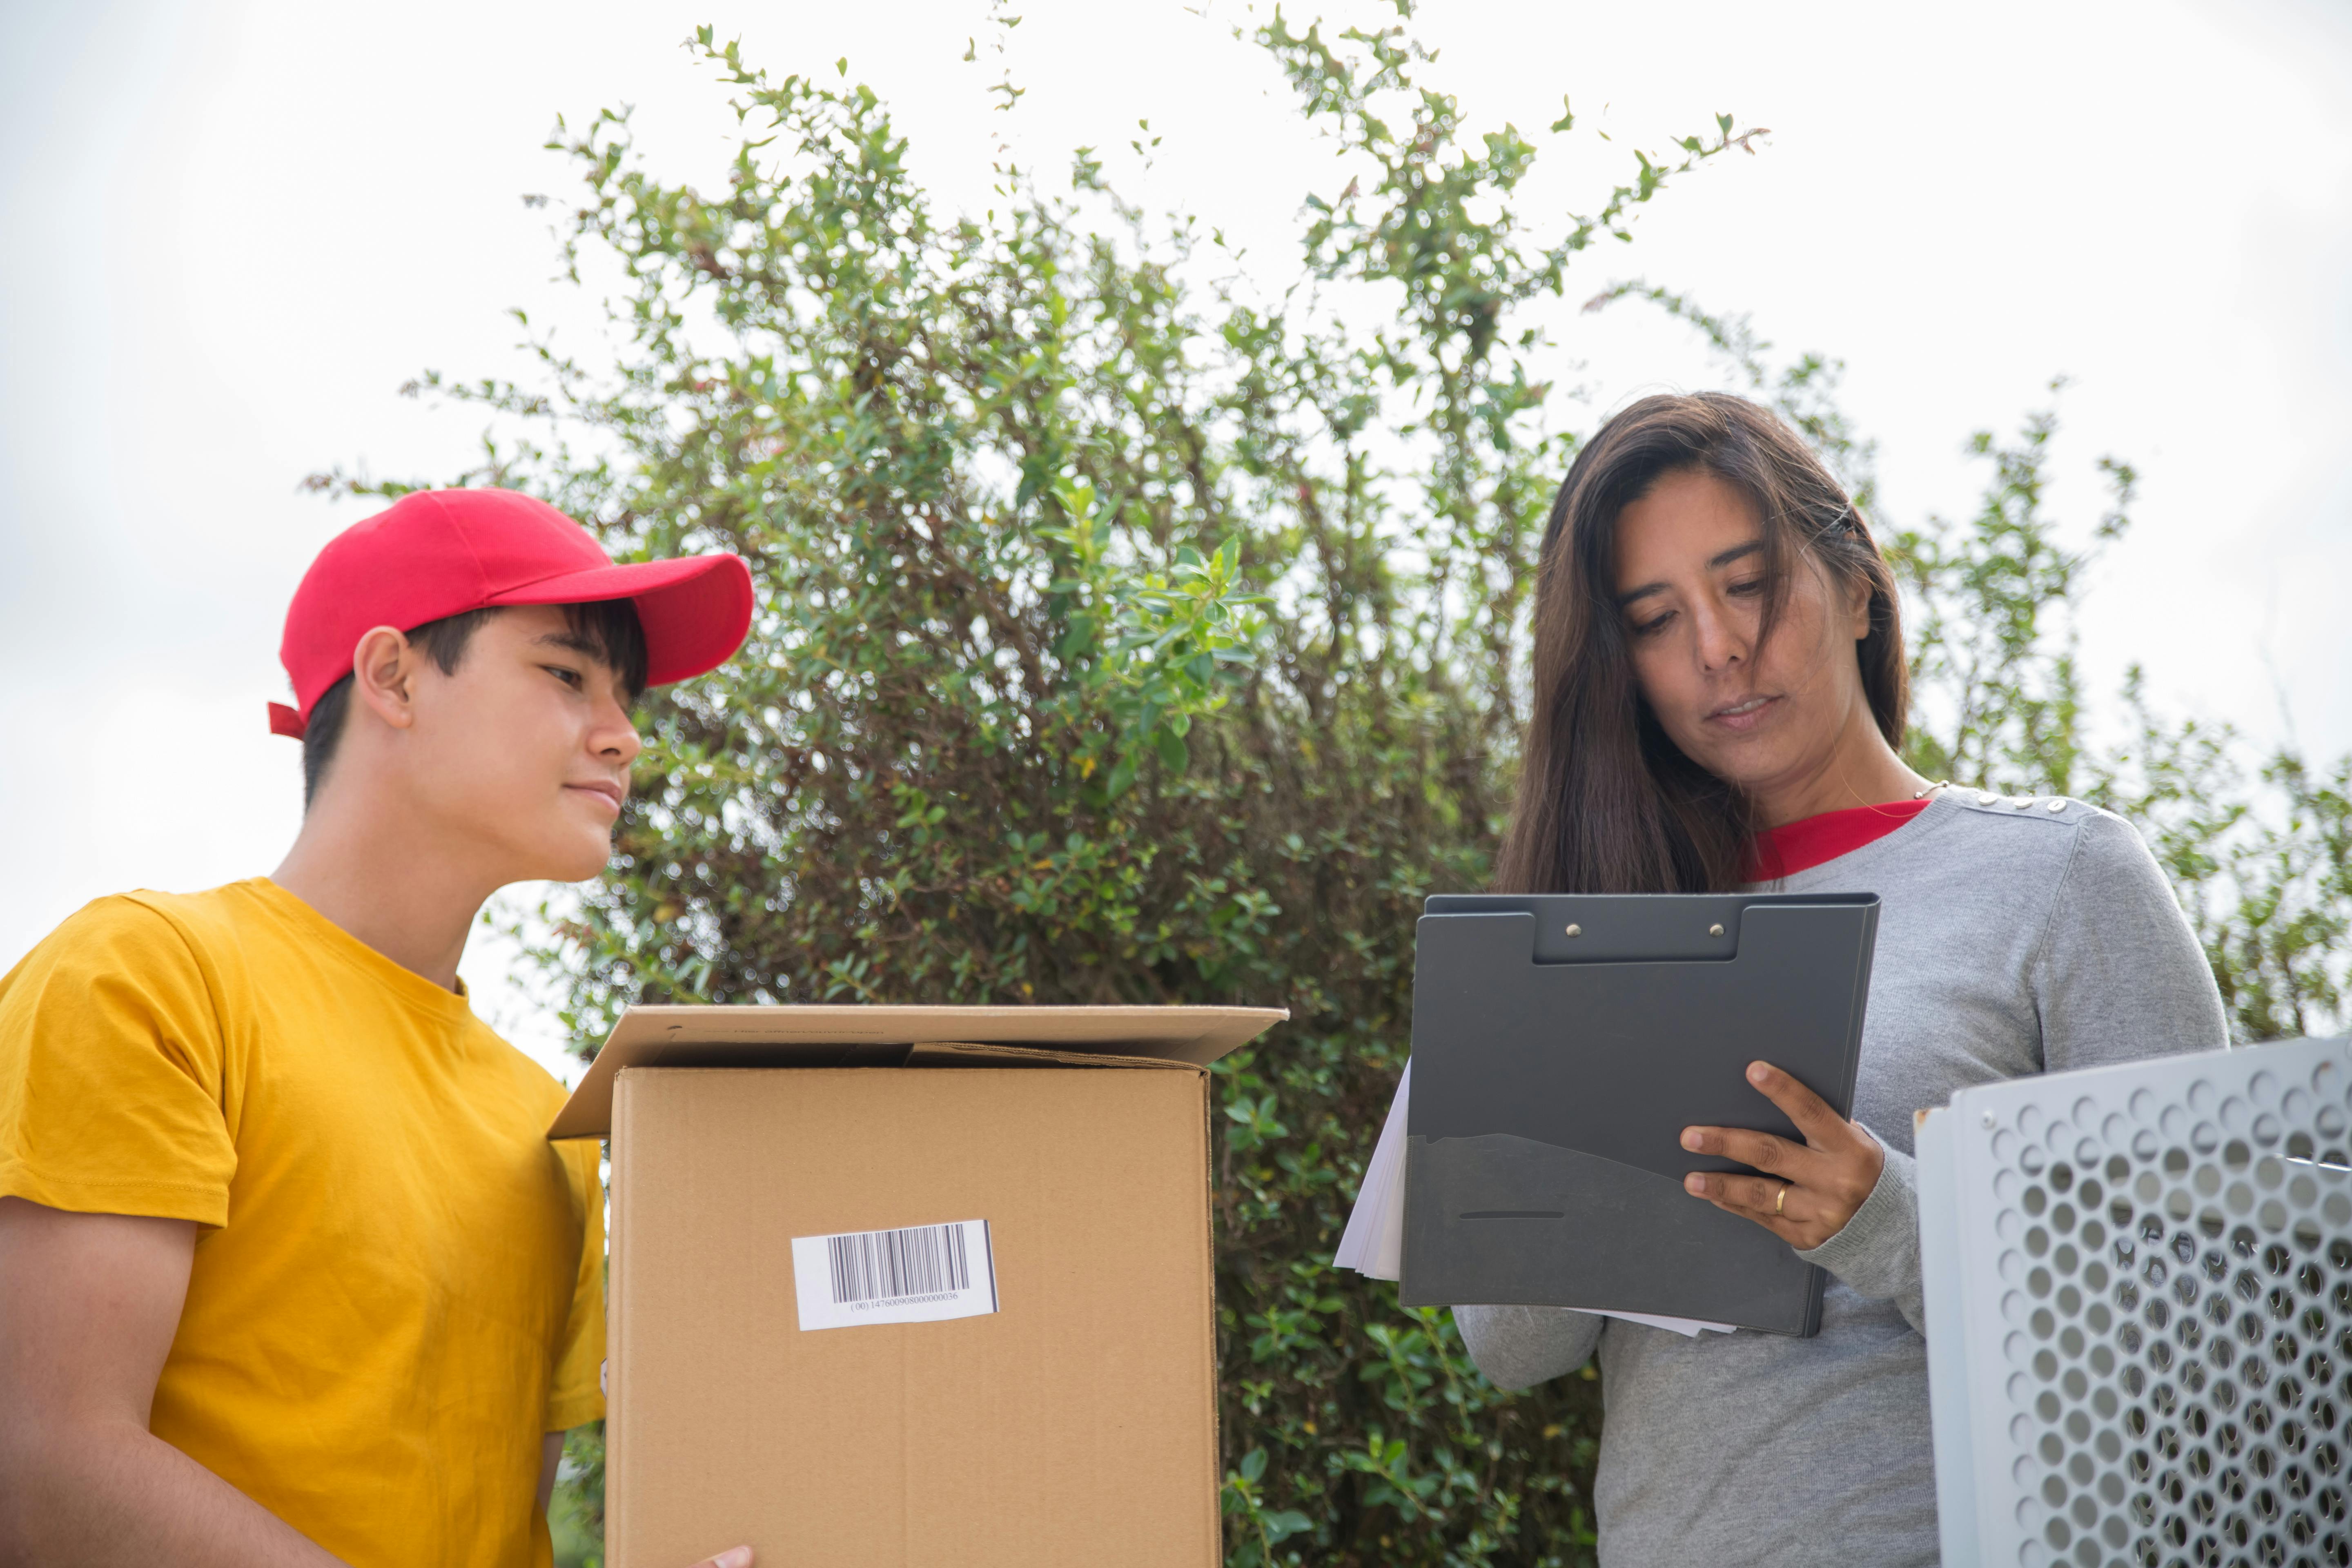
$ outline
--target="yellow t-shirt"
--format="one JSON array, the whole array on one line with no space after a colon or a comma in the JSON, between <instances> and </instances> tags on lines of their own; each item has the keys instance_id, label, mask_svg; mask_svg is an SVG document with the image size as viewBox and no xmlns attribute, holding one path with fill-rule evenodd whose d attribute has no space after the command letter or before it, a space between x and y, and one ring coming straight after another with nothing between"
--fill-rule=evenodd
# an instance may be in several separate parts
<instances>
[{"instance_id":1,"label":"yellow t-shirt","mask_svg":"<svg viewBox=\"0 0 2352 1568\"><path fill-rule=\"evenodd\" d=\"M549 1144L543 1134L565 1094L555 1079L476 1019L467 1000L392 963L266 879L186 897L144 892L98 900L64 923L0 982L0 1192L60 1209L184 1218L199 1224L184 1310L153 1400L151 1429L321 1546L356 1565L549 1564L551 1540L534 1502L542 1436L601 1416L603 1205L593 1142Z\"/></svg>"}]
</instances>

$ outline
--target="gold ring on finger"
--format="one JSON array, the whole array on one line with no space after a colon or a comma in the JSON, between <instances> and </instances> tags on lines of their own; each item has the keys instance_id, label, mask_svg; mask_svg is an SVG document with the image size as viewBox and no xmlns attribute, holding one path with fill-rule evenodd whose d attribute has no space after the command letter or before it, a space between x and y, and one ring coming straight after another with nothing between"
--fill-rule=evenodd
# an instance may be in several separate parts
<instances>
[{"instance_id":1,"label":"gold ring on finger","mask_svg":"<svg viewBox=\"0 0 2352 1568\"><path fill-rule=\"evenodd\" d=\"M1773 1212L1776 1216L1782 1215L1787 1194L1790 1184L1782 1183L1777 1195Z\"/></svg>"}]
</instances>

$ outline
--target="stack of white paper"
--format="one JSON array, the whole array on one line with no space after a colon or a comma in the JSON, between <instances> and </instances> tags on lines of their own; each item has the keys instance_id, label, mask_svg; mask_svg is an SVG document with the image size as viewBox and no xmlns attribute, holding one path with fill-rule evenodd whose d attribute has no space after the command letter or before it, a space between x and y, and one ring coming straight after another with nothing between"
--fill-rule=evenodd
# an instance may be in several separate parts
<instances>
[{"instance_id":1,"label":"stack of white paper","mask_svg":"<svg viewBox=\"0 0 2352 1568\"><path fill-rule=\"evenodd\" d=\"M1360 1194L1335 1256L1334 1264L1372 1278L1392 1280L1400 1279L1403 1207L1402 1163L1412 1064L1408 1062L1361 1184Z\"/></svg>"},{"instance_id":2,"label":"stack of white paper","mask_svg":"<svg viewBox=\"0 0 2352 1568\"><path fill-rule=\"evenodd\" d=\"M1404 1156L1411 1068L1408 1062L1334 1259L1335 1265L1373 1278L1393 1280L1400 1277L1404 1201ZM1577 1309L1695 1337L1701 1331L1731 1332L1730 1324L1590 1308Z\"/></svg>"}]
</instances>

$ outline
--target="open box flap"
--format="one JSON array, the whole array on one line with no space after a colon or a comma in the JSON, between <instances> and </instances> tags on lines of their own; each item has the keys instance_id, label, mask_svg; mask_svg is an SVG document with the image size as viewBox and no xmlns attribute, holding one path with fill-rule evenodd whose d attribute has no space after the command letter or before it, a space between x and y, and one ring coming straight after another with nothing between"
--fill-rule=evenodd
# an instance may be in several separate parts
<instances>
[{"instance_id":1,"label":"open box flap","mask_svg":"<svg viewBox=\"0 0 2352 1568\"><path fill-rule=\"evenodd\" d=\"M1045 1058L1073 1064L1205 1067L1289 1016L1285 1009L1199 1006L982 1006L814 1005L770 1006L640 1005L627 1008L548 1132L550 1140L602 1136L610 1131L614 1078L630 1067L788 1067L1005 1065Z\"/></svg>"},{"instance_id":2,"label":"open box flap","mask_svg":"<svg viewBox=\"0 0 2352 1568\"><path fill-rule=\"evenodd\" d=\"M1123 1055L1104 1051L1081 1051L1038 1047L961 1041L953 1042L928 1042L903 1047L907 1054L900 1065L914 1067L983 1066L988 1067L1116 1067L1203 1073L1206 1067L1188 1061Z\"/></svg>"}]
</instances>

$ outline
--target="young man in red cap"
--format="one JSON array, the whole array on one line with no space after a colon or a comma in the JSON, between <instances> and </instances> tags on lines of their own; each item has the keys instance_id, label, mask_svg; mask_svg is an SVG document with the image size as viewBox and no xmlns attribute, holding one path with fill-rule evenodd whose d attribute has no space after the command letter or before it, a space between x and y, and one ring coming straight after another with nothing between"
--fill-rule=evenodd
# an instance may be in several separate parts
<instances>
[{"instance_id":1,"label":"young man in red cap","mask_svg":"<svg viewBox=\"0 0 2352 1568\"><path fill-rule=\"evenodd\" d=\"M475 1018L456 971L484 900L512 881L587 879L604 869L640 744L628 710L641 689L707 672L740 646L753 606L749 572L733 555L615 565L582 528L548 505L507 490L415 492L330 542L294 595L281 651L299 708L272 704L272 728L302 739L306 816L275 873L195 895L128 893L84 908L0 981L0 1563L548 1564L544 1507L564 1430L602 1415L602 1205L594 1145L545 1141L562 1088Z\"/></svg>"}]
</instances>

